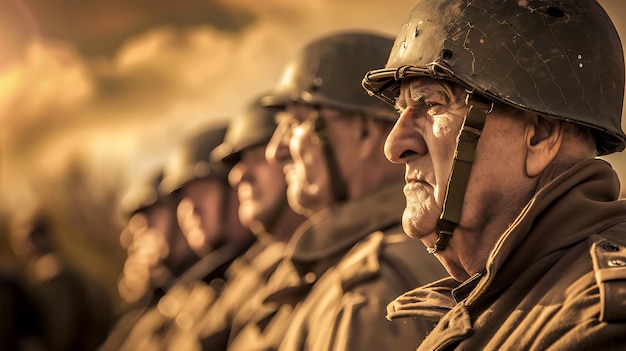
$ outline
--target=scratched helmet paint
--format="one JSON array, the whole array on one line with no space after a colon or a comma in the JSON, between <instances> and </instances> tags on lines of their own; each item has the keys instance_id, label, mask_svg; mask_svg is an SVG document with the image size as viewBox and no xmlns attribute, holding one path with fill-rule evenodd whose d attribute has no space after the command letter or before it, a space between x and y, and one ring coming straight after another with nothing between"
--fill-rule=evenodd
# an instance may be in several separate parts
<instances>
[{"instance_id":1,"label":"scratched helmet paint","mask_svg":"<svg viewBox=\"0 0 626 351\"><path fill-rule=\"evenodd\" d=\"M402 79L415 76L426 76L454 81L492 100L535 113L589 127L594 131L599 155L623 151L626 137L621 128L621 121L624 93L624 59L622 45L614 25L602 7L595 0L563 0L559 1L537 0L421 0L413 10L397 36L385 68L371 71L363 78L363 87L371 94L391 103L395 103Z\"/></svg>"}]
</instances>

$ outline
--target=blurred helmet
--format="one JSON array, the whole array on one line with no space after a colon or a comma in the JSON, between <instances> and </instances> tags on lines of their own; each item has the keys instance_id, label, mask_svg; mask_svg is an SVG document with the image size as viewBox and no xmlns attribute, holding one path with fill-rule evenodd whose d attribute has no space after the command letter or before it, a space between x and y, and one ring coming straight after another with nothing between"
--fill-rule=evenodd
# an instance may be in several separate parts
<instances>
[{"instance_id":1,"label":"blurred helmet","mask_svg":"<svg viewBox=\"0 0 626 351\"><path fill-rule=\"evenodd\" d=\"M130 185L130 186L125 195L121 199L119 205L119 213L123 219L129 219L134 214L156 204L161 198L159 191L159 185L163 179L163 170L159 168L159 169L149 173L149 175Z\"/></svg>"},{"instance_id":2,"label":"blurred helmet","mask_svg":"<svg viewBox=\"0 0 626 351\"><path fill-rule=\"evenodd\" d=\"M394 122L397 118L397 114L393 108L373 98L363 91L360 83L364 74L373 67L380 67L386 60L393 43L393 39L388 37L369 33L340 33L321 38L310 43L295 56L287 65L272 95L264 97L262 103L266 106L276 106L281 107L290 102L299 102L347 111L362 112L377 118Z\"/></svg>"},{"instance_id":3,"label":"blurred helmet","mask_svg":"<svg viewBox=\"0 0 626 351\"><path fill-rule=\"evenodd\" d=\"M626 137L621 128L622 107L624 94L624 60L621 42L610 18L599 4L592 0L564 0L560 1L536 0L448 0L436 1L422 0L413 10L397 37L385 68L368 72L362 85L369 92L391 103L395 103L402 79L415 76L425 76L458 82L470 90L492 100L535 113L589 127L595 134L598 153L602 155L624 150Z\"/></svg>"},{"instance_id":4,"label":"blurred helmet","mask_svg":"<svg viewBox=\"0 0 626 351\"><path fill-rule=\"evenodd\" d=\"M260 104L260 97L247 105L243 112L230 121L227 128L223 143L216 147L211 154L211 157L214 162L223 162L232 165L238 162L241 156L241 152L253 147L267 144L271 138L276 126L276 121L275 116L279 109L275 107L265 107Z\"/></svg>"},{"instance_id":5,"label":"blurred helmet","mask_svg":"<svg viewBox=\"0 0 626 351\"><path fill-rule=\"evenodd\" d=\"M223 142L226 128L225 123L220 123L193 136L187 141L182 144L175 150L172 158L167 164L164 171L164 178L160 185L160 190L167 195L177 191L191 181L210 177L214 177L222 181L227 184L227 177L229 169L225 165L216 163L211 161L210 155L214 148Z\"/></svg>"}]
</instances>

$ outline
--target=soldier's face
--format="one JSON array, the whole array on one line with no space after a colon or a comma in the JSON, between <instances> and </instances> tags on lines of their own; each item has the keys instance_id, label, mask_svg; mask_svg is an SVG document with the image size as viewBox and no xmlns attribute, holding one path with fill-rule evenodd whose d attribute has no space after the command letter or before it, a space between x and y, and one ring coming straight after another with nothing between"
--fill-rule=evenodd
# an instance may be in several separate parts
<instances>
[{"instance_id":1,"label":"soldier's face","mask_svg":"<svg viewBox=\"0 0 626 351\"><path fill-rule=\"evenodd\" d=\"M268 163L265 157L265 146L258 146L246 150L241 153L241 158L229 173L229 182L232 187L237 190L238 199L240 204L238 210L239 219L246 228L254 229L259 223L266 231L278 208L284 201L286 186L281 167Z\"/></svg>"},{"instance_id":2,"label":"soldier's face","mask_svg":"<svg viewBox=\"0 0 626 351\"><path fill-rule=\"evenodd\" d=\"M466 110L461 91L452 90L448 85L432 81L422 84L422 80L415 80L408 84L403 84L396 106L400 113L400 117L389 134L385 146L385 154L390 161L405 164L405 184L404 191L407 202L403 217L403 227L410 236L420 238L432 233L442 210L448 180L456 146L456 139Z\"/></svg>"},{"instance_id":3,"label":"soldier's face","mask_svg":"<svg viewBox=\"0 0 626 351\"><path fill-rule=\"evenodd\" d=\"M167 232L174 217L165 204L158 203L132 216L127 227L132 236L132 241L128 248L128 259L136 259L146 265L149 270L155 269L162 261L169 252L167 245Z\"/></svg>"},{"instance_id":4,"label":"soldier's face","mask_svg":"<svg viewBox=\"0 0 626 351\"><path fill-rule=\"evenodd\" d=\"M397 104L400 116L389 135L385 145L385 154L390 161L405 164L405 182L404 192L407 202L403 217L403 227L410 236L421 239L428 247L432 247L436 240L435 227L442 210L449 176L452 168L457 138L467 110L465 99L466 93L461 86L426 78L417 78L403 82ZM488 240L483 236L483 230L490 222L508 212L512 213L519 210L520 186L526 179L524 164L524 119L494 111L488 115L477 150L465 195L461 222L449 244L452 249L443 251L443 255L462 250L480 242L484 249ZM462 235L456 235L458 230L467 231Z\"/></svg>"},{"instance_id":5,"label":"soldier's face","mask_svg":"<svg viewBox=\"0 0 626 351\"><path fill-rule=\"evenodd\" d=\"M223 215L221 206L224 200L224 184L214 178L203 179L195 180L186 185L181 191L181 200L178 205L177 212L177 219L180 227L186 238L191 248L196 252L201 254L207 252L221 240L223 235L221 225L224 221L219 217Z\"/></svg>"},{"instance_id":6,"label":"soldier's face","mask_svg":"<svg viewBox=\"0 0 626 351\"><path fill-rule=\"evenodd\" d=\"M323 209L330 207L335 202L330 188L330 179L322 149L319 144L319 140L314 130L314 119L315 109L309 106L296 104L289 107L285 112L278 115L278 126L272 138L268 144L266 156L271 162L282 166L287 186L287 197L289 205L295 212L305 216L309 216Z\"/></svg>"}]
</instances>

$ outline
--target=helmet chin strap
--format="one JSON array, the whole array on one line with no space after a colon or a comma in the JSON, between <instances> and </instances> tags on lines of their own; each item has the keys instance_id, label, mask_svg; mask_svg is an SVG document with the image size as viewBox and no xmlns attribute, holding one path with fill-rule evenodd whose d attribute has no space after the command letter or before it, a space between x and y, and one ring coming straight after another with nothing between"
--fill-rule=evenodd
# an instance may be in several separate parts
<instances>
[{"instance_id":1,"label":"helmet chin strap","mask_svg":"<svg viewBox=\"0 0 626 351\"><path fill-rule=\"evenodd\" d=\"M480 138L487 114L492 112L494 104L490 101L469 91L466 97L467 112L465 117L458 137L454 160L446 191L442 212L436 226L437 240L434 246L427 248L428 253L432 253L445 250L456 226L460 223L463 204L466 190L474 160L477 145Z\"/></svg>"},{"instance_id":2,"label":"helmet chin strap","mask_svg":"<svg viewBox=\"0 0 626 351\"><path fill-rule=\"evenodd\" d=\"M330 178L333 195L337 202L344 202L348 197L348 190L345 182L343 178L331 144L328 137L328 133L324 119L320 115L319 107L315 107L314 130L325 158Z\"/></svg>"}]
</instances>

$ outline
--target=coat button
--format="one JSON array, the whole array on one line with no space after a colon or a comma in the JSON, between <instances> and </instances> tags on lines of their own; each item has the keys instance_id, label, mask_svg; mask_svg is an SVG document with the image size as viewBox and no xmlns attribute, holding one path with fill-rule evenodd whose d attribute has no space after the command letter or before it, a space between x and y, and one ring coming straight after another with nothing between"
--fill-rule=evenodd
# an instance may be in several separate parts
<instances>
[{"instance_id":1,"label":"coat button","mask_svg":"<svg viewBox=\"0 0 626 351\"><path fill-rule=\"evenodd\" d=\"M307 283L311 283L315 282L316 278L316 274L312 272L308 272L304 277L304 279Z\"/></svg>"}]
</instances>

